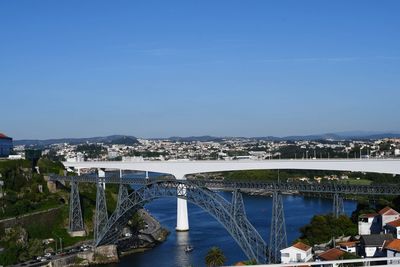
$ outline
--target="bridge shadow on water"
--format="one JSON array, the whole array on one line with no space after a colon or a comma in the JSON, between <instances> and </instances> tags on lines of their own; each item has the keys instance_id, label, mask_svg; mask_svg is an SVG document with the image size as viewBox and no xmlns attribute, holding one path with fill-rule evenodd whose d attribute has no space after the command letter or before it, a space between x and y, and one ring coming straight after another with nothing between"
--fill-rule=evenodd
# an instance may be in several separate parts
<instances>
[{"instance_id":1,"label":"bridge shadow on water","mask_svg":"<svg viewBox=\"0 0 400 267\"><path fill-rule=\"evenodd\" d=\"M240 248L223 226L218 223L212 216L195 205L188 202L190 230L189 232L175 232L176 220L176 198L164 198L155 200L144 207L155 217L170 231L170 234L165 242L150 250L124 257L119 264L109 265L109 267L113 266L126 267L131 266L146 267L161 266L169 267L204 266L204 259L207 252L212 246L218 246L223 250L227 260L227 264L233 264L242 260L246 260L246 257ZM332 199L327 199L306 197L295 195L283 195L287 233L289 245L294 240L300 236L299 228L308 223L313 215L318 214L325 214L331 212L332 208ZM268 244L269 240L269 232L271 220L271 214L272 198L267 196L251 196L243 194L247 216L249 220ZM355 201L345 201L345 211L349 216L356 206ZM187 244L194 245L194 250L187 254L184 250ZM229 202L233 193L228 192L220 192Z\"/></svg>"}]
</instances>

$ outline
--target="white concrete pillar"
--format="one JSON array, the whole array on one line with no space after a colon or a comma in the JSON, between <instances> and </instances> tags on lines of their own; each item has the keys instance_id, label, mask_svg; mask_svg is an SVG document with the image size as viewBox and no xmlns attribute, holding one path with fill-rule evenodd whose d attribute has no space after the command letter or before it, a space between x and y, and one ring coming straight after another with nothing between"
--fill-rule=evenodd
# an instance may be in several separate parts
<instances>
[{"instance_id":1,"label":"white concrete pillar","mask_svg":"<svg viewBox=\"0 0 400 267\"><path fill-rule=\"evenodd\" d=\"M98 175L100 179L100 181L104 181L102 182L100 182L104 190L105 190L105 184L104 180L106 179L102 179L100 178L105 178L105 169L100 169L99 167L98 171Z\"/></svg>"},{"instance_id":2,"label":"white concrete pillar","mask_svg":"<svg viewBox=\"0 0 400 267\"><path fill-rule=\"evenodd\" d=\"M188 209L187 208L187 200L185 199L178 198L177 201L177 220L176 231L188 231L189 229ZM178 190L179 190L181 195L186 195L186 187L182 184ZM181 176L174 176L178 179L183 180L186 178L183 175ZM182 178L177 178L177 177L181 177Z\"/></svg>"}]
</instances>

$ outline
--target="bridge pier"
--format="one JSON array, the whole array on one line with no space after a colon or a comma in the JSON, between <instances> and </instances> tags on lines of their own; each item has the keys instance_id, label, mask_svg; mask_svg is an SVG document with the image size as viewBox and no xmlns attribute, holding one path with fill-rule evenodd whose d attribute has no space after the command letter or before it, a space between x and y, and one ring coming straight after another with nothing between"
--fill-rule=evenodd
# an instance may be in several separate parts
<instances>
[{"instance_id":1,"label":"bridge pier","mask_svg":"<svg viewBox=\"0 0 400 267\"><path fill-rule=\"evenodd\" d=\"M118 214L119 215L125 211L126 211L127 207L126 206L128 202L127 201L129 198L128 186L120 182L119 186L118 197L116 208L116 210ZM123 176L122 174L122 170L120 170L120 178L121 180Z\"/></svg>"},{"instance_id":2,"label":"bridge pier","mask_svg":"<svg viewBox=\"0 0 400 267\"><path fill-rule=\"evenodd\" d=\"M83 222L82 213L79 194L78 182L76 181L71 181L70 186L71 186L70 199L69 221L69 227L68 231L71 236L84 236L86 235Z\"/></svg>"},{"instance_id":3,"label":"bridge pier","mask_svg":"<svg viewBox=\"0 0 400 267\"><path fill-rule=\"evenodd\" d=\"M99 237L102 232L104 227L107 223L108 219L106 200L104 186L104 180L100 180L101 176L99 178L96 183L96 208L94 222L94 242L96 246ZM100 172L99 171L99 176L100 176Z\"/></svg>"},{"instance_id":4,"label":"bridge pier","mask_svg":"<svg viewBox=\"0 0 400 267\"><path fill-rule=\"evenodd\" d=\"M187 208L187 200L185 199L177 198L177 220L176 231L188 231L189 229L188 209ZM178 187L177 192L178 192L178 196L186 196L186 186L182 184L181 183Z\"/></svg>"},{"instance_id":5,"label":"bridge pier","mask_svg":"<svg viewBox=\"0 0 400 267\"><path fill-rule=\"evenodd\" d=\"M232 208L231 212L235 218L238 216L242 216L246 217L245 207L244 204L242 195L239 189L235 189L232 193L232 201L231 199Z\"/></svg>"},{"instance_id":6,"label":"bridge pier","mask_svg":"<svg viewBox=\"0 0 400 267\"><path fill-rule=\"evenodd\" d=\"M271 228L270 235L270 241L268 249L268 257L269 263L280 263L280 250L287 247L287 237L286 232L284 212L282 196L280 191L274 189L273 193L272 214Z\"/></svg>"},{"instance_id":7,"label":"bridge pier","mask_svg":"<svg viewBox=\"0 0 400 267\"><path fill-rule=\"evenodd\" d=\"M343 199L342 195L338 193L334 193L333 198L333 214L335 218L337 218L341 215L343 215L345 214L344 210L344 206Z\"/></svg>"}]
</instances>

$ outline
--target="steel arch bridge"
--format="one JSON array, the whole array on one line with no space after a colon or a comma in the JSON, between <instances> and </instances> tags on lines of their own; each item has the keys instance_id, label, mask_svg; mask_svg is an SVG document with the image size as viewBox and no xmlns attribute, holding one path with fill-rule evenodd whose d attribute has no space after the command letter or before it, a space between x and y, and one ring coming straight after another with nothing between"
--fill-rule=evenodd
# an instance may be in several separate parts
<instances>
[{"instance_id":1,"label":"steel arch bridge","mask_svg":"<svg viewBox=\"0 0 400 267\"><path fill-rule=\"evenodd\" d=\"M145 204L159 198L169 197L182 198L200 207L214 217L229 233L237 243L249 259L253 259L260 263L267 263L267 247L263 239L257 231L248 220L245 213L243 201L241 194L238 190L234 191L231 203L218 194L208 189L185 180L167 179L169 180L156 181L149 183L137 190L135 190L129 194L127 186L122 184L120 186L117 207L113 213L108 219L105 204L96 205L95 242L96 246L116 243L120 232L127 223L133 213L139 208ZM99 203L105 203L104 190L100 184L97 188Z\"/></svg>"}]
</instances>

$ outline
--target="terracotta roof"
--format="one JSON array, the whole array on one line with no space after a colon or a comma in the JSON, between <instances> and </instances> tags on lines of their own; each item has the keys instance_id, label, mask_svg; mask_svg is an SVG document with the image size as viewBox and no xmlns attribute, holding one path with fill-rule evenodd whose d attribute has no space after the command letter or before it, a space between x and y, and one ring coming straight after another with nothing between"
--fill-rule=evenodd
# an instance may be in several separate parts
<instances>
[{"instance_id":1,"label":"terracotta roof","mask_svg":"<svg viewBox=\"0 0 400 267\"><path fill-rule=\"evenodd\" d=\"M245 266L246 264L242 262L238 262L233 266Z\"/></svg>"},{"instance_id":2,"label":"terracotta roof","mask_svg":"<svg viewBox=\"0 0 400 267\"><path fill-rule=\"evenodd\" d=\"M387 241L385 244L384 248L399 252L400 252L400 239L393 239L395 240Z\"/></svg>"},{"instance_id":3,"label":"terracotta roof","mask_svg":"<svg viewBox=\"0 0 400 267\"><path fill-rule=\"evenodd\" d=\"M337 260L345 254L345 252L341 250L336 248L332 248L324 252L317 256L321 259L326 261Z\"/></svg>"},{"instance_id":4,"label":"terracotta roof","mask_svg":"<svg viewBox=\"0 0 400 267\"><path fill-rule=\"evenodd\" d=\"M2 133L0 133L0 139L11 139L11 138Z\"/></svg>"},{"instance_id":5,"label":"terracotta roof","mask_svg":"<svg viewBox=\"0 0 400 267\"><path fill-rule=\"evenodd\" d=\"M311 247L301 242L298 242L293 245L292 246L296 248L304 251L309 251L307 250L311 249Z\"/></svg>"},{"instance_id":6,"label":"terracotta roof","mask_svg":"<svg viewBox=\"0 0 400 267\"><path fill-rule=\"evenodd\" d=\"M399 213L393 209L387 206L378 212L380 213L378 214L385 215L399 215Z\"/></svg>"},{"instance_id":7,"label":"terracotta roof","mask_svg":"<svg viewBox=\"0 0 400 267\"><path fill-rule=\"evenodd\" d=\"M365 218L369 218L378 216L378 214L376 213L371 213L367 214L362 214L358 217Z\"/></svg>"},{"instance_id":8,"label":"terracotta roof","mask_svg":"<svg viewBox=\"0 0 400 267\"><path fill-rule=\"evenodd\" d=\"M399 227L400 225L400 219L398 219L387 223L387 225L389 225L393 227Z\"/></svg>"},{"instance_id":9,"label":"terracotta roof","mask_svg":"<svg viewBox=\"0 0 400 267\"><path fill-rule=\"evenodd\" d=\"M339 246L353 247L357 245L355 244L358 243L354 241L350 241L348 242L343 242L339 243Z\"/></svg>"}]
</instances>

